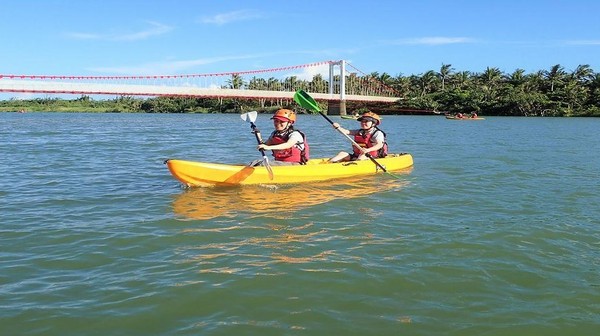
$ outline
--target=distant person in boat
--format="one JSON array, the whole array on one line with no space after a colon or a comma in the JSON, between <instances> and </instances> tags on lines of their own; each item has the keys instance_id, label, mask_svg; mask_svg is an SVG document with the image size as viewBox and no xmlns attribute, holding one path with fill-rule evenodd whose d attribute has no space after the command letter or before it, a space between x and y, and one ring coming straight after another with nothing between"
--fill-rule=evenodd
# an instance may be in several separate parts
<instances>
[{"instance_id":1,"label":"distant person in boat","mask_svg":"<svg viewBox=\"0 0 600 336\"><path fill-rule=\"evenodd\" d=\"M478 117L477 113L473 112L472 111L470 118L475 119L479 118Z\"/></svg>"},{"instance_id":2,"label":"distant person in boat","mask_svg":"<svg viewBox=\"0 0 600 336\"><path fill-rule=\"evenodd\" d=\"M360 129L350 130L343 128L337 123L333 123L333 127L343 133L354 137L354 141L362 148L360 150L353 145L353 153L343 152L345 151L340 152L328 161L333 162L331 163L358 160L364 160L368 158L364 153L368 153L374 158L379 158L387 156L388 150L386 140L386 135L382 130L377 127L381 122L381 118L376 113L370 112L365 112L356 120L360 122Z\"/></svg>"},{"instance_id":3,"label":"distant person in boat","mask_svg":"<svg viewBox=\"0 0 600 336\"><path fill-rule=\"evenodd\" d=\"M258 149L271 150L273 154L275 161L270 164L274 165L284 165L305 164L309 159L309 147L304 133L294 128L293 125L296 120L296 113L288 109L279 109L274 114L272 118L275 130L271 134L265 143L258 145Z\"/></svg>"},{"instance_id":4,"label":"distant person in boat","mask_svg":"<svg viewBox=\"0 0 600 336\"><path fill-rule=\"evenodd\" d=\"M463 117L465 116L461 113L457 113L455 117L459 119L465 118Z\"/></svg>"}]
</instances>

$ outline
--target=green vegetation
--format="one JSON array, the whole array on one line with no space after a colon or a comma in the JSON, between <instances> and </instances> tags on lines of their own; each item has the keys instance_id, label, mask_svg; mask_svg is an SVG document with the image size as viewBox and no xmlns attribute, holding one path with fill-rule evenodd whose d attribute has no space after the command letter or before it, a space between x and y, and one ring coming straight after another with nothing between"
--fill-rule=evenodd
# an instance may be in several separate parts
<instances>
[{"instance_id":1,"label":"green vegetation","mask_svg":"<svg viewBox=\"0 0 600 336\"><path fill-rule=\"evenodd\" d=\"M585 116L600 117L600 73L596 73L587 65L581 65L569 73L559 64L547 71L543 70L528 74L520 68L507 75L496 68L488 68L479 74L467 71L457 72L448 64L443 64L439 71L430 70L423 74L407 76L400 75L393 77L386 73L373 73L360 77L352 74L346 78L346 87L349 94L368 94L360 83L366 80L382 83L395 91L403 99L396 104L356 103L348 102L347 109L351 110L368 108L382 114L420 113L417 111L436 111L454 113L476 112L481 115L528 116ZM27 100L12 99L0 101L0 111L9 111L116 112L179 113L207 113L211 112L228 113L252 110L267 111L290 104L293 100L243 99L172 97L136 98L124 96L110 100L94 100L87 96L82 96L76 99L42 98ZM328 92L328 82L320 75L315 75L311 81L300 80L294 76L281 80L273 78L266 79L253 77L247 84L239 75L233 74L225 88L258 90L263 89L275 90L285 87L301 88L309 92Z\"/></svg>"},{"instance_id":2,"label":"green vegetation","mask_svg":"<svg viewBox=\"0 0 600 336\"><path fill-rule=\"evenodd\" d=\"M378 75L379 80L406 94L408 106L418 108L452 112L473 112L488 115L531 116L591 116L600 117L600 73L596 73L587 65L580 65L573 72L567 73L561 65L555 65L549 70L526 74L524 70L518 69L508 75L495 68L487 68L483 73L455 72L451 65L444 64L438 72L430 71L418 76L392 78L385 74Z\"/></svg>"},{"instance_id":3,"label":"green vegetation","mask_svg":"<svg viewBox=\"0 0 600 336\"><path fill-rule=\"evenodd\" d=\"M102 100L93 100L88 96L84 95L72 100L57 98L39 98L28 100L13 99L0 101L0 112L22 111L33 112L89 112L122 113L144 112L149 113L238 113L245 110L258 109L258 102L250 100L241 100L218 98L175 97L165 96L144 99L127 96L122 96L114 99ZM272 110L286 103L280 100L274 102L267 108L263 102L260 110L265 111Z\"/></svg>"}]
</instances>

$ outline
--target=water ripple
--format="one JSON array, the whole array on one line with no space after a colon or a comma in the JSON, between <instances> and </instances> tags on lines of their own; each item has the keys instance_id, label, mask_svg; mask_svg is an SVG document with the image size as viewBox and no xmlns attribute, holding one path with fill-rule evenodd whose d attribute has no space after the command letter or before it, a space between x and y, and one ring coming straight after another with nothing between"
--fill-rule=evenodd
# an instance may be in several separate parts
<instances>
[{"instance_id":1,"label":"water ripple","mask_svg":"<svg viewBox=\"0 0 600 336\"><path fill-rule=\"evenodd\" d=\"M600 324L598 203L600 159L588 151L600 145L597 119L487 118L484 123L451 123L442 118L388 116L384 121L391 148L414 154L415 167L395 179L387 174L299 186L184 189L170 176L162 161L171 158L231 163L248 162L257 157L254 139L237 115L170 115L126 114L0 113L0 136L12 139L0 146L6 173L0 176L0 301L2 330L11 335L126 335L269 334L420 335L593 334ZM310 134L314 156L329 156L350 145L318 116L300 115L298 125ZM231 145L214 139L232 139L238 146L232 154ZM258 123L265 126L267 118L260 116Z\"/></svg>"}]
</instances>

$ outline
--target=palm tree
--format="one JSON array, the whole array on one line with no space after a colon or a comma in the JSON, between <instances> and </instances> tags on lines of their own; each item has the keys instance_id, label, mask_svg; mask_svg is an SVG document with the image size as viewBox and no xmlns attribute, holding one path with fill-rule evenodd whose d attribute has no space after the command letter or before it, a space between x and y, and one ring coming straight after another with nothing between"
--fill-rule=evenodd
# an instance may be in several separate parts
<instances>
[{"instance_id":1,"label":"palm tree","mask_svg":"<svg viewBox=\"0 0 600 336\"><path fill-rule=\"evenodd\" d=\"M472 78L472 75L470 71L461 71L451 76L452 81L459 86L457 87L461 89L467 88Z\"/></svg>"},{"instance_id":2,"label":"palm tree","mask_svg":"<svg viewBox=\"0 0 600 336\"><path fill-rule=\"evenodd\" d=\"M324 80L322 75L321 74L317 74L313 76L312 80L309 84L310 90L314 92L322 93L326 93L328 89L328 82ZM353 81L349 78L346 82L346 89L347 91L352 89Z\"/></svg>"},{"instance_id":3,"label":"palm tree","mask_svg":"<svg viewBox=\"0 0 600 336\"><path fill-rule=\"evenodd\" d=\"M451 74L454 69L454 68L451 67L451 64L442 64L440 71L438 74L438 75L441 80L441 90L444 91L445 89L445 82L446 80Z\"/></svg>"},{"instance_id":4,"label":"palm tree","mask_svg":"<svg viewBox=\"0 0 600 336\"><path fill-rule=\"evenodd\" d=\"M497 85L500 81L502 78L502 72L498 69L500 68L492 67L494 68L487 67L480 77L483 83L487 85L492 88L497 86Z\"/></svg>"},{"instance_id":5,"label":"palm tree","mask_svg":"<svg viewBox=\"0 0 600 336\"><path fill-rule=\"evenodd\" d=\"M555 86L564 82L566 76L566 72L565 72L563 67L558 64L552 67L549 71L544 72L545 78L549 81L550 85L550 92L554 92Z\"/></svg>"},{"instance_id":6,"label":"palm tree","mask_svg":"<svg viewBox=\"0 0 600 336\"><path fill-rule=\"evenodd\" d=\"M523 69L517 68L513 73L509 75L509 81L510 81L512 85L517 86L524 84L525 80L525 70Z\"/></svg>"},{"instance_id":7,"label":"palm tree","mask_svg":"<svg viewBox=\"0 0 600 336\"><path fill-rule=\"evenodd\" d=\"M391 86L392 78L388 73L384 72L379 76L378 80L387 86Z\"/></svg>"},{"instance_id":8,"label":"palm tree","mask_svg":"<svg viewBox=\"0 0 600 336\"><path fill-rule=\"evenodd\" d=\"M526 75L525 77L524 90L527 92L542 92L545 75L545 71L540 70L534 73Z\"/></svg>"},{"instance_id":9,"label":"palm tree","mask_svg":"<svg viewBox=\"0 0 600 336\"><path fill-rule=\"evenodd\" d=\"M277 79L273 77L270 77L267 81L267 86L268 90L276 91L280 91L281 89L281 82Z\"/></svg>"},{"instance_id":10,"label":"palm tree","mask_svg":"<svg viewBox=\"0 0 600 336\"><path fill-rule=\"evenodd\" d=\"M401 93L405 97L409 96L411 94L412 88L411 82L409 77L402 76L402 74L400 74L394 78L392 86L396 91Z\"/></svg>"},{"instance_id":11,"label":"palm tree","mask_svg":"<svg viewBox=\"0 0 600 336\"><path fill-rule=\"evenodd\" d=\"M248 89L255 90L263 90L267 89L267 84L265 79L264 78L260 78L254 77L249 81L248 85Z\"/></svg>"},{"instance_id":12,"label":"palm tree","mask_svg":"<svg viewBox=\"0 0 600 336\"><path fill-rule=\"evenodd\" d=\"M574 77L573 79L568 80L562 89L563 96L562 99L566 106L567 109L566 114L570 116L579 111L581 111L581 108L588 97L588 88L578 84Z\"/></svg>"},{"instance_id":13,"label":"palm tree","mask_svg":"<svg viewBox=\"0 0 600 336\"><path fill-rule=\"evenodd\" d=\"M480 75L478 76L481 84L481 90L484 95L484 102L490 104L494 104L497 99L497 93L501 82L503 78L503 74L499 68L493 67L487 67L485 71Z\"/></svg>"},{"instance_id":14,"label":"palm tree","mask_svg":"<svg viewBox=\"0 0 600 336\"><path fill-rule=\"evenodd\" d=\"M292 77L287 77L284 81L284 86L283 91L293 91L296 89L298 81L297 76L290 76Z\"/></svg>"},{"instance_id":15,"label":"palm tree","mask_svg":"<svg viewBox=\"0 0 600 336\"><path fill-rule=\"evenodd\" d=\"M225 82L228 84L228 88L233 89L242 89L245 84L243 79L240 74L235 73L233 74L232 74L230 79Z\"/></svg>"},{"instance_id":16,"label":"palm tree","mask_svg":"<svg viewBox=\"0 0 600 336\"><path fill-rule=\"evenodd\" d=\"M590 89L590 93L589 102L591 105L595 105L596 107L600 107L600 73L595 73L590 81L589 87Z\"/></svg>"},{"instance_id":17,"label":"palm tree","mask_svg":"<svg viewBox=\"0 0 600 336\"><path fill-rule=\"evenodd\" d=\"M575 80L581 83L585 84L589 82L593 79L594 75L594 71L590 68L590 65L586 64L582 65L579 65L571 74Z\"/></svg>"},{"instance_id":18,"label":"palm tree","mask_svg":"<svg viewBox=\"0 0 600 336\"><path fill-rule=\"evenodd\" d=\"M380 76L378 72L374 72L362 77L361 87L361 91L360 94L363 95L371 95L375 93L373 89L373 85L372 84L379 81Z\"/></svg>"},{"instance_id":19,"label":"palm tree","mask_svg":"<svg viewBox=\"0 0 600 336\"><path fill-rule=\"evenodd\" d=\"M421 97L425 96L426 93L430 92L430 89L432 89L437 78L435 72L432 70L430 70L421 76L420 81Z\"/></svg>"}]
</instances>

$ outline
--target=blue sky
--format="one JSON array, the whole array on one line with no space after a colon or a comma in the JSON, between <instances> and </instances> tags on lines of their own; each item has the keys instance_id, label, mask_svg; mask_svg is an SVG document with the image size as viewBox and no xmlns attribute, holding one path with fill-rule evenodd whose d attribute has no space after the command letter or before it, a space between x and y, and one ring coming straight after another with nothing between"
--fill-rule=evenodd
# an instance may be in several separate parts
<instances>
[{"instance_id":1,"label":"blue sky","mask_svg":"<svg viewBox=\"0 0 600 336\"><path fill-rule=\"evenodd\" d=\"M600 72L600 0L547 1L535 0L377 1L278 1L128 0L62 0L4 0L0 6L0 74L59 75L111 75L196 74L252 70L344 59L365 73L385 72L393 76L421 74L429 70L439 70L442 64L451 64L455 71L483 72L486 67L496 67L507 74L521 67L528 73L548 69L558 63L570 72L581 64L589 64L595 72Z\"/></svg>"}]
</instances>

